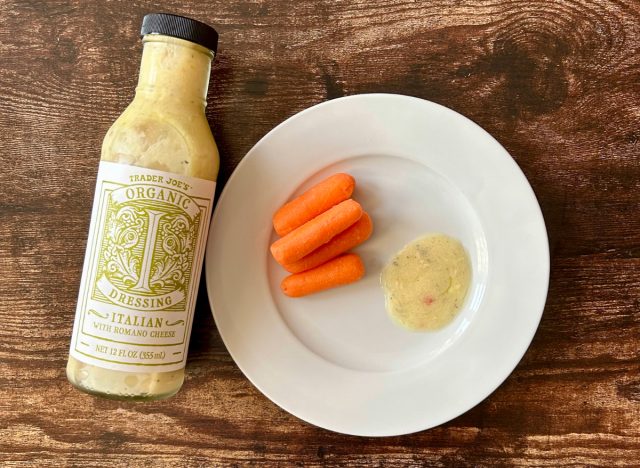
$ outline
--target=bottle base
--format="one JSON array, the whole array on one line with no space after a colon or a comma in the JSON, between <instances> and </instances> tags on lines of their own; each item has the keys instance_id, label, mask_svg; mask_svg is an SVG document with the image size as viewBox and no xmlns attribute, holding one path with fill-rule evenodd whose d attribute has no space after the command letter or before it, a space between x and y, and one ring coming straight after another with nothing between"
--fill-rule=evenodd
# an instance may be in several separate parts
<instances>
[{"instance_id":1,"label":"bottle base","mask_svg":"<svg viewBox=\"0 0 640 468\"><path fill-rule=\"evenodd\" d=\"M141 394L134 394L128 395L111 393L97 390L83 386L69 379L68 378L70 384L76 389L82 392L93 396L116 401L147 402L163 400L170 398L177 394L180 388L174 390L166 393L149 395Z\"/></svg>"},{"instance_id":2,"label":"bottle base","mask_svg":"<svg viewBox=\"0 0 640 468\"><path fill-rule=\"evenodd\" d=\"M170 372L140 373L119 371L106 369L82 362L70 356L67 365L66 372L67 378L74 387L82 392L103 398L122 401L154 401L170 398L178 392L182 386L184 379L184 369Z\"/></svg>"}]
</instances>

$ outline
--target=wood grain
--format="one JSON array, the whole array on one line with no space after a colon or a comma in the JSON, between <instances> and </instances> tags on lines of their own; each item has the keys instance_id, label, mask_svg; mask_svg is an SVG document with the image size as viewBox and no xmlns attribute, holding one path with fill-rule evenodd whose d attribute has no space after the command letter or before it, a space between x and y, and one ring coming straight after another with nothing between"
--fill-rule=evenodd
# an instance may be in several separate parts
<instances>
[{"instance_id":1,"label":"wood grain","mask_svg":"<svg viewBox=\"0 0 640 468\"><path fill-rule=\"evenodd\" d=\"M633 0L457 0L421 2L403 0L186 2L182 1L4 1L0 1L0 356L0 463L6 466L292 466L639 466L640 438L640 4ZM493 395L467 413L438 428L412 435L379 439L342 436L303 423L272 404L246 380L230 358L214 326L203 289L198 302L186 384L178 395L165 403L133 404L94 399L70 388L64 374L101 140L107 128L132 98L141 48L136 36L143 13L165 10L201 19L218 27L222 40L212 76L207 114L223 156L220 187L247 150L273 126L304 108L327 99L363 92L394 92L422 97L449 106L478 122L505 146L530 180L543 209L552 247L552 271L548 303L533 344L516 370Z\"/></svg>"}]
</instances>

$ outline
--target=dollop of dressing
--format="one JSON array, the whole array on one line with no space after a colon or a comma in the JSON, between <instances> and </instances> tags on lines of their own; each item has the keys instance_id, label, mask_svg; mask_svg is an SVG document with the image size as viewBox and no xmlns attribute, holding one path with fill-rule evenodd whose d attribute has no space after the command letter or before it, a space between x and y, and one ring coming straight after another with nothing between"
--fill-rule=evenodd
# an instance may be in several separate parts
<instances>
[{"instance_id":1,"label":"dollop of dressing","mask_svg":"<svg viewBox=\"0 0 640 468\"><path fill-rule=\"evenodd\" d=\"M415 331L436 330L451 322L462 306L471 281L471 265L467 254L463 246L459 241L444 234L430 234L413 241L401 249L384 268L381 275L381 284L384 291L386 308L393 321L406 328Z\"/></svg>"}]
</instances>

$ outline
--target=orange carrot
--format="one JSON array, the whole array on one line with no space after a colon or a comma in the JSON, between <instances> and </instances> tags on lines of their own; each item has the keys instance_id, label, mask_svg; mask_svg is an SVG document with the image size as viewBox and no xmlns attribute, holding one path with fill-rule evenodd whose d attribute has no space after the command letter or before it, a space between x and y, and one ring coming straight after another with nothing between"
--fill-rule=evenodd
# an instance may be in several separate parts
<instances>
[{"instance_id":1,"label":"orange carrot","mask_svg":"<svg viewBox=\"0 0 640 468\"><path fill-rule=\"evenodd\" d=\"M314 218L272 244L270 250L275 259L281 264L289 264L295 262L328 242L334 237L355 223L362 215L362 208L355 200L350 199L342 202Z\"/></svg>"},{"instance_id":2,"label":"orange carrot","mask_svg":"<svg viewBox=\"0 0 640 468\"><path fill-rule=\"evenodd\" d=\"M370 236L373 230L372 220L368 214L364 212L361 218L355 224L336 236L328 242L296 262L283 265L286 270L292 273L299 273L316 267L355 247L367 240Z\"/></svg>"},{"instance_id":3,"label":"orange carrot","mask_svg":"<svg viewBox=\"0 0 640 468\"><path fill-rule=\"evenodd\" d=\"M353 192L355 185L355 181L353 177L347 174L342 173L338 173L327 178L321 182L315 185L298 197L282 206L273 216L273 223L276 233L280 236L284 236L327 210L333 206L349 198Z\"/></svg>"},{"instance_id":4,"label":"orange carrot","mask_svg":"<svg viewBox=\"0 0 640 468\"><path fill-rule=\"evenodd\" d=\"M363 263L358 255L354 254L345 254L310 270L288 276L281 282L281 288L285 295L292 297L300 297L327 289L355 282L363 277L365 272Z\"/></svg>"}]
</instances>

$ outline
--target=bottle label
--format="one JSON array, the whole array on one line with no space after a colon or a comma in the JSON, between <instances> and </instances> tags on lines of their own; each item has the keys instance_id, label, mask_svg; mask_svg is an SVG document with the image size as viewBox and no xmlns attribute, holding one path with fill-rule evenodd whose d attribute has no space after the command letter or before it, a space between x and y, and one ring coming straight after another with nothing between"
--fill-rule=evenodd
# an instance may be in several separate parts
<instances>
[{"instance_id":1,"label":"bottle label","mask_svg":"<svg viewBox=\"0 0 640 468\"><path fill-rule=\"evenodd\" d=\"M166 372L181 369L185 364L216 182L123 164L102 161L99 168L90 228L71 344L70 355L83 362L108 369L136 372Z\"/></svg>"}]
</instances>

